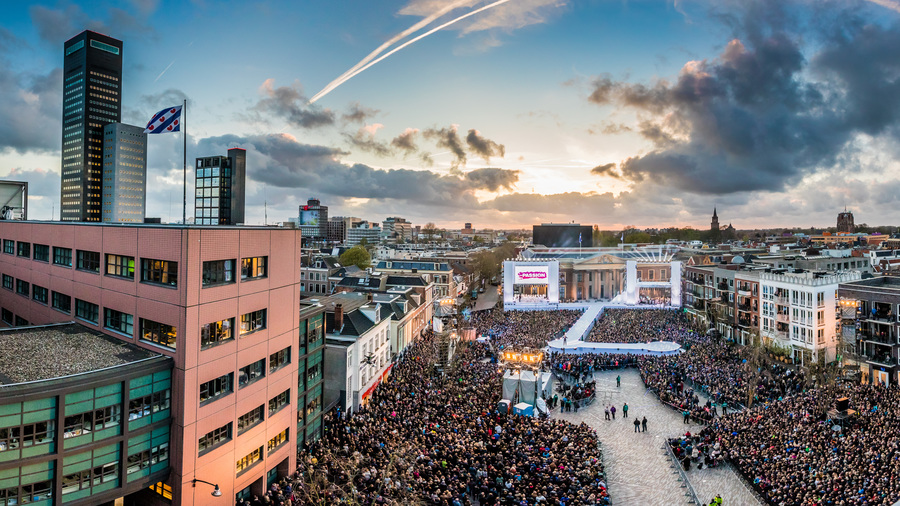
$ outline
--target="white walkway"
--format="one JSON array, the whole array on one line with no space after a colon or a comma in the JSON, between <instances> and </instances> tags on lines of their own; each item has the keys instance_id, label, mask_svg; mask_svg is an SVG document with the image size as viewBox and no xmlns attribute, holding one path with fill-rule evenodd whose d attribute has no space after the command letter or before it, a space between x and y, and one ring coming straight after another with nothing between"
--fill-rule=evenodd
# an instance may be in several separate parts
<instances>
[{"instance_id":1,"label":"white walkway","mask_svg":"<svg viewBox=\"0 0 900 506\"><path fill-rule=\"evenodd\" d=\"M599 343L583 341L606 308L639 309L659 309L665 307L648 305L630 306L619 303L601 302L594 302L585 306L585 312L566 333L564 338L558 339L548 342L548 352L583 353L626 353L646 355L667 355L681 353L681 346L673 342L629 343ZM564 309L564 304L560 304L560 309ZM577 303L571 305L578 307Z\"/></svg>"}]
</instances>

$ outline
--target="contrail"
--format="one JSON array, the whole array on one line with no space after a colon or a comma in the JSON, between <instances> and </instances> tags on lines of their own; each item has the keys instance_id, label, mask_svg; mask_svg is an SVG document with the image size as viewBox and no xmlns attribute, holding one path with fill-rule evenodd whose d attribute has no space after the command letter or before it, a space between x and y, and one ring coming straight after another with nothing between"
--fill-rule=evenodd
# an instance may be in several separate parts
<instances>
[{"instance_id":1,"label":"contrail","mask_svg":"<svg viewBox=\"0 0 900 506\"><path fill-rule=\"evenodd\" d=\"M511 0L498 0L492 3L467 13L434 28L406 42L377 58L360 67L361 62L354 66L356 70L351 69L330 84L311 98L308 103L313 103L351 78L383 60L389 56L417 41L469 17L499 5L509 2ZM383 49L379 48L376 53Z\"/></svg>"},{"instance_id":2,"label":"contrail","mask_svg":"<svg viewBox=\"0 0 900 506\"><path fill-rule=\"evenodd\" d=\"M309 103L312 103L329 92L346 79L348 75L354 72L377 56L393 44L433 22L434 20L464 4L473 2L471 0L457 0L425 18L424 18L409 28L391 38L352 67L331 82L311 99Z\"/></svg>"},{"instance_id":3,"label":"contrail","mask_svg":"<svg viewBox=\"0 0 900 506\"><path fill-rule=\"evenodd\" d=\"M154 83L158 81L173 64L174 64L176 60L173 60L157 77L154 81Z\"/></svg>"},{"instance_id":4,"label":"contrail","mask_svg":"<svg viewBox=\"0 0 900 506\"><path fill-rule=\"evenodd\" d=\"M900 3L895 0L867 0L869 1L891 10L893 10L900 13Z\"/></svg>"}]
</instances>

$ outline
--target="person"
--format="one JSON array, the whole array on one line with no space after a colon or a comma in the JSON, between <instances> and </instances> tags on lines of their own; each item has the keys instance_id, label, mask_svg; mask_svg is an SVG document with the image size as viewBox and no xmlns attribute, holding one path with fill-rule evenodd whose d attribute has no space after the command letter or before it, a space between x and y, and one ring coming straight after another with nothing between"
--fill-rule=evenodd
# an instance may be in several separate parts
<instances>
[{"instance_id":1,"label":"person","mask_svg":"<svg viewBox=\"0 0 900 506\"><path fill-rule=\"evenodd\" d=\"M644 416L641 423L642 425L642 432L646 432L647 430L647 421L646 416Z\"/></svg>"},{"instance_id":2,"label":"person","mask_svg":"<svg viewBox=\"0 0 900 506\"><path fill-rule=\"evenodd\" d=\"M611 419L610 416L610 409L608 405L606 406L605 407L605 420L607 420L607 421Z\"/></svg>"},{"instance_id":3,"label":"person","mask_svg":"<svg viewBox=\"0 0 900 506\"><path fill-rule=\"evenodd\" d=\"M615 418L616 409L615 406L611 406L610 409L611 414L613 421Z\"/></svg>"},{"instance_id":4,"label":"person","mask_svg":"<svg viewBox=\"0 0 900 506\"><path fill-rule=\"evenodd\" d=\"M683 424L687 424L689 423L690 411L686 409L684 409L682 415L683 413Z\"/></svg>"},{"instance_id":5,"label":"person","mask_svg":"<svg viewBox=\"0 0 900 506\"><path fill-rule=\"evenodd\" d=\"M628 417L628 408L629 410L627 403L624 403L623 408L623 417L626 418Z\"/></svg>"},{"instance_id":6,"label":"person","mask_svg":"<svg viewBox=\"0 0 900 506\"><path fill-rule=\"evenodd\" d=\"M617 383L617 387L620 387L621 385L621 376L619 375L618 374L616 380Z\"/></svg>"},{"instance_id":7,"label":"person","mask_svg":"<svg viewBox=\"0 0 900 506\"><path fill-rule=\"evenodd\" d=\"M635 418L633 423L634 427L634 432L636 433L640 431L640 421L636 418Z\"/></svg>"}]
</instances>

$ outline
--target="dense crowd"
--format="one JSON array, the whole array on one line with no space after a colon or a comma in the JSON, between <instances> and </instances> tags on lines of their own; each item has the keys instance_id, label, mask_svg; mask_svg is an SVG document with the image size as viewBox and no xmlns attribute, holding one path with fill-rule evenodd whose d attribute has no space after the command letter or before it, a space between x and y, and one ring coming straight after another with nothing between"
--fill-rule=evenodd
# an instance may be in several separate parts
<instances>
[{"instance_id":1,"label":"dense crowd","mask_svg":"<svg viewBox=\"0 0 900 506\"><path fill-rule=\"evenodd\" d=\"M758 405L748 410L718 419L700 433L701 441L719 445L723 453L754 486L770 505L892 505L900 499L900 392L897 388L865 385L848 386L832 385L809 390L786 399ZM834 430L837 420L829 419L829 411L833 413L835 398L849 396L851 408L857 411L839 431Z\"/></svg>"},{"instance_id":2,"label":"dense crowd","mask_svg":"<svg viewBox=\"0 0 900 506\"><path fill-rule=\"evenodd\" d=\"M652 341L671 341L680 343L695 329L685 321L678 311L663 309L605 309L601 317L597 322L585 340L591 342L614 343L644 343Z\"/></svg>"},{"instance_id":3,"label":"dense crowd","mask_svg":"<svg viewBox=\"0 0 900 506\"><path fill-rule=\"evenodd\" d=\"M489 348L477 342L461 348L445 375L438 374L434 367L438 348L430 337L414 343L388 376L376 389L367 405L351 415L331 414L324 437L303 456L301 481L292 485L293 504L335 504L343 501L358 504L427 504L457 506L474 504L489 505L586 505L609 504L597 435L589 426L498 413L501 377L496 366L488 362Z\"/></svg>"},{"instance_id":4,"label":"dense crowd","mask_svg":"<svg viewBox=\"0 0 900 506\"><path fill-rule=\"evenodd\" d=\"M584 311L580 310L530 311L509 311L505 312L499 308L483 311L472 312L472 321L478 334L490 337L492 343L499 348L533 348L537 349L545 347L548 341L558 338L575 323Z\"/></svg>"}]
</instances>

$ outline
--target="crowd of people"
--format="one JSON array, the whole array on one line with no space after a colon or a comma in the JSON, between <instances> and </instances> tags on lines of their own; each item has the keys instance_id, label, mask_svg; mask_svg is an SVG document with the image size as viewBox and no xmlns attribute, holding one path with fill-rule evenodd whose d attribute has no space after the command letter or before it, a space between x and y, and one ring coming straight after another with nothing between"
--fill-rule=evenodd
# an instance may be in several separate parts
<instances>
[{"instance_id":1,"label":"crowd of people","mask_svg":"<svg viewBox=\"0 0 900 506\"><path fill-rule=\"evenodd\" d=\"M611 309L607 308L603 313L585 340L590 342L613 343L644 343L654 341L672 341L678 343L683 342L686 336L695 330L677 311L665 309Z\"/></svg>"},{"instance_id":2,"label":"crowd of people","mask_svg":"<svg viewBox=\"0 0 900 506\"><path fill-rule=\"evenodd\" d=\"M575 323L584 311L580 309L576 310L571 309L550 311L510 311L504 312L501 308L472 312L472 322L476 329L477 334L490 337L492 343L500 349L507 348L530 348L539 349L545 347L548 341L558 338Z\"/></svg>"},{"instance_id":3,"label":"crowd of people","mask_svg":"<svg viewBox=\"0 0 900 506\"><path fill-rule=\"evenodd\" d=\"M700 433L701 441L719 446L723 454L756 489L770 505L893 505L900 499L900 388L865 385L830 385L809 390L785 399L760 404L747 410L717 419ZM848 396L850 407L859 413L843 420L829 417L835 414L835 399Z\"/></svg>"},{"instance_id":4,"label":"crowd of people","mask_svg":"<svg viewBox=\"0 0 900 506\"><path fill-rule=\"evenodd\" d=\"M336 504L343 501L358 504L430 504L447 506L544 504L587 505L609 504L597 434L588 425L499 413L501 375L489 359L490 347L477 342L459 348L451 366L443 376L434 369L438 349L431 337L413 343L389 376L377 387L367 405L349 415L330 413L324 437L302 455L304 472L290 490L297 504Z\"/></svg>"}]
</instances>

